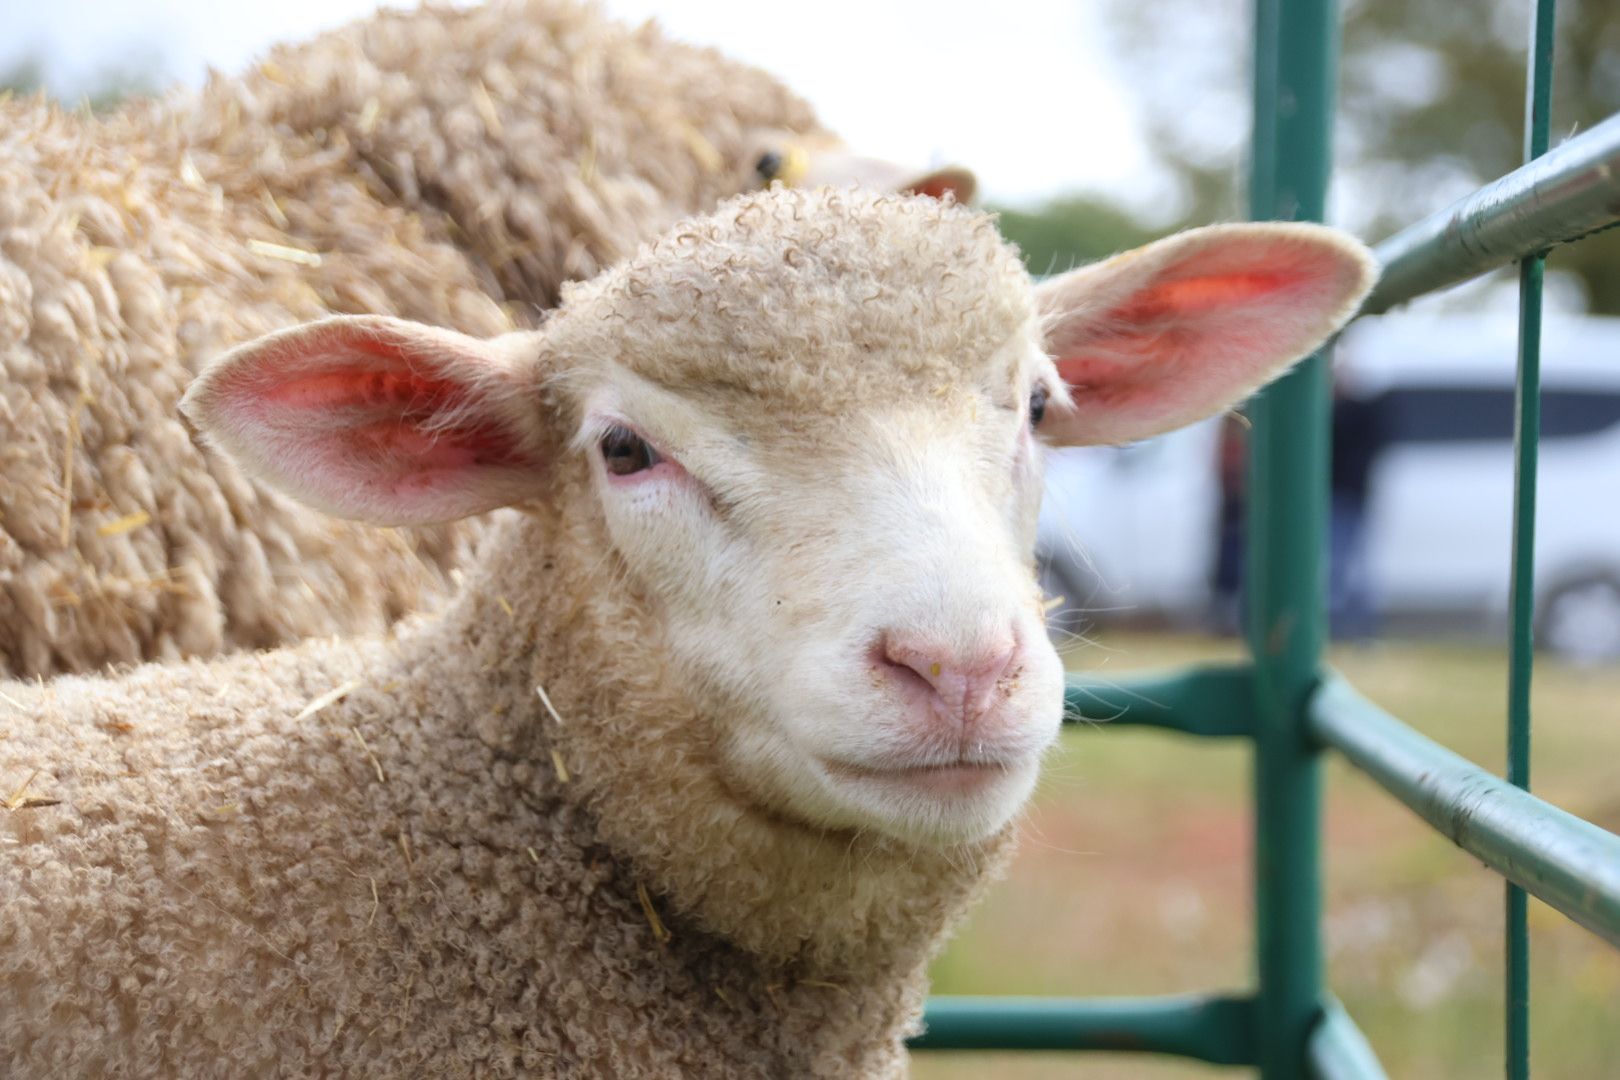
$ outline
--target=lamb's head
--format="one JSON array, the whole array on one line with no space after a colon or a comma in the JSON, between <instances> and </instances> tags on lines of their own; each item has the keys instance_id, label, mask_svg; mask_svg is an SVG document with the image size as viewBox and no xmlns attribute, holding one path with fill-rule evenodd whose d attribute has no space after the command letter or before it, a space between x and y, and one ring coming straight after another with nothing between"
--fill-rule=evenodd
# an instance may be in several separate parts
<instances>
[{"instance_id":1,"label":"lamb's head","mask_svg":"<svg viewBox=\"0 0 1620 1080\"><path fill-rule=\"evenodd\" d=\"M661 625L656 647L712 724L727 785L775 813L834 830L869 829L915 843L945 844L982 839L1005 827L1029 793L1062 713L1062 669L1046 637L1031 555L1041 482L1041 446L1136 440L1229 407L1320 342L1352 311L1372 278L1365 249L1326 229L1304 226L1226 226L1194 231L1034 287L988 217L928 199L834 191L774 191L744 197L684 225L593 282L573 288L542 331L484 342L379 317L337 319L271 336L232 353L198 380L185 403L194 419L254 471L322 509L385 523L437 521L519 501L594 521L622 588L633 591Z\"/></svg>"}]
</instances>

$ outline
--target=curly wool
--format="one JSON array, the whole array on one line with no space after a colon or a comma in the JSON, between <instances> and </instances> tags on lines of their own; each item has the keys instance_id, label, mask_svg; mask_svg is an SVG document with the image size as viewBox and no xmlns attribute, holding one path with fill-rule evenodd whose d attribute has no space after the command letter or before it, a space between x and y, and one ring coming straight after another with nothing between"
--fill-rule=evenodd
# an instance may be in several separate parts
<instances>
[{"instance_id":1,"label":"curly wool","mask_svg":"<svg viewBox=\"0 0 1620 1080\"><path fill-rule=\"evenodd\" d=\"M485 336L534 323L568 279L596 272L672 221L753 183L750 140L760 129L820 135L809 108L767 75L704 50L669 42L654 27L626 28L565 0L384 14L302 45L282 48L248 74L95 120L37 102L0 102L0 674L39 675L273 645L322 634L371 632L440 600L479 527L466 524L392 534L316 516L191 446L175 408L183 385L217 353L267 331L331 313L392 314Z\"/></svg>"},{"instance_id":2,"label":"curly wool","mask_svg":"<svg viewBox=\"0 0 1620 1080\"><path fill-rule=\"evenodd\" d=\"M121 680L78 677L3 686L0 785L17 806L0 817L0 966L0 1070L9 1075L245 1076L249 1075L711 1077L900 1075L926 992L925 964L1001 858L1008 839L949 853L906 851L870 838L825 834L763 815L729 798L700 767L705 729L660 680L657 659L625 671L623 642L658 634L623 598L580 595L598 558L530 518L497 529L490 573L464 603L394 643L311 642L279 652L143 667ZM706 888L695 903L611 841L628 826L643 828L642 847L682 859ZM569 731L559 732L533 690L537 670ZM307 704L345 685L354 689L310 717ZM493 590L509 591L516 617L507 617ZM536 583L552 593L519 600Z\"/></svg>"},{"instance_id":3,"label":"curly wool","mask_svg":"<svg viewBox=\"0 0 1620 1080\"><path fill-rule=\"evenodd\" d=\"M991 218L953 203L850 188L755 192L730 199L713 214L683 222L608 272L564 289L568 307L547 333L573 354L600 353L662 386L723 397L772 399L786 416L824 416L846 412L853 403L883 396L937 393L960 378L958 356L991 356L1034 317L1027 273Z\"/></svg>"}]
</instances>

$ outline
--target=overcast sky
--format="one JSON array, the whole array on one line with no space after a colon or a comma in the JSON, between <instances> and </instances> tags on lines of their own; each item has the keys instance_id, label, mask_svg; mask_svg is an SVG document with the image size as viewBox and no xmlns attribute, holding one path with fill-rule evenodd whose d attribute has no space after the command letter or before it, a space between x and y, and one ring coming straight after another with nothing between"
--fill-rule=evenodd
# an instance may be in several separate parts
<instances>
[{"instance_id":1,"label":"overcast sky","mask_svg":"<svg viewBox=\"0 0 1620 1080\"><path fill-rule=\"evenodd\" d=\"M720 48L769 69L815 104L824 122L858 149L916 165L964 162L978 173L987 199L1019 204L1074 190L1106 191L1145 211L1170 194L1166 181L1150 168L1125 83L1107 62L1098 34L1099 3L1077 0L1005 0L1002 4L855 0L819 0L812 4L764 4L756 0L605 0L608 11L633 22L653 15L677 37ZM271 3L234 3L222 0L3 0L0 70L33 53L45 56L53 92L72 99L104 69L161 66L172 78L196 83L210 65L228 71L240 69L272 42L297 39L364 15L376 6L367 0L275 0Z\"/></svg>"}]
</instances>

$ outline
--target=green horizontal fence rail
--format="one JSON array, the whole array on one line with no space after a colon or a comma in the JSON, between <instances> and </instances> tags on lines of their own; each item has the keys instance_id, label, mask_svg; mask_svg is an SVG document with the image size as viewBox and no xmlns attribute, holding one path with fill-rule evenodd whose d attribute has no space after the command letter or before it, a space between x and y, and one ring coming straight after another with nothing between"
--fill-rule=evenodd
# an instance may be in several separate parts
<instances>
[{"instance_id":1,"label":"green horizontal fence rail","mask_svg":"<svg viewBox=\"0 0 1620 1080\"><path fill-rule=\"evenodd\" d=\"M1433 742L1362 697L1351 686L1335 677L1313 698L1308 714L1313 736L1337 751L1450 840L1507 879L1612 944L1620 948L1620 837L1552 806Z\"/></svg>"},{"instance_id":2,"label":"green horizontal fence rail","mask_svg":"<svg viewBox=\"0 0 1620 1080\"><path fill-rule=\"evenodd\" d=\"M1307 1049L1307 1073L1319 1080L1385 1080L1385 1075L1369 1043L1337 1002L1329 999L1324 1005L1322 1018L1313 1030Z\"/></svg>"},{"instance_id":3,"label":"green horizontal fence rail","mask_svg":"<svg viewBox=\"0 0 1620 1080\"><path fill-rule=\"evenodd\" d=\"M1534 0L1527 69L1525 165L1377 245L1383 275L1360 313L1373 315L1517 261L1520 279L1508 718L1508 776L1500 778L1437 744L1366 699L1322 665L1329 386L1325 357L1311 357L1252 403L1246 635L1251 661L1108 679L1070 676L1066 696L1068 722L1084 727L1151 726L1192 736L1248 739L1254 751L1255 849L1255 976L1253 989L1225 994L1123 999L936 997L928 1006L917 1050L1140 1051L1257 1068L1262 1080L1382 1080L1385 1075L1370 1044L1324 985L1320 939L1320 757L1336 753L1506 881L1505 1074L1512 1080L1529 1076L1527 894L1620 948L1620 838L1529 794L1535 484L1539 418L1539 348L1543 262L1547 250L1620 223L1620 114L1548 150L1554 0ZM1255 219L1321 220L1328 183L1337 45L1335 0L1257 0L1255 8L1254 103L1250 204Z\"/></svg>"},{"instance_id":4,"label":"green horizontal fence rail","mask_svg":"<svg viewBox=\"0 0 1620 1080\"><path fill-rule=\"evenodd\" d=\"M1198 736L1250 736L1253 729L1252 677L1248 664L1190 666L1182 670L1109 680L1071 676L1067 681L1065 720L1071 723L1160 727Z\"/></svg>"},{"instance_id":5,"label":"green horizontal fence rail","mask_svg":"<svg viewBox=\"0 0 1620 1080\"><path fill-rule=\"evenodd\" d=\"M1555 246L1572 242L1615 223L1618 209L1614 178L1620 175L1620 116L1613 116L1562 144L1557 148L1443 210L1399 232L1375 248L1382 268L1381 279L1362 308L1362 314L1378 314L1432 292L1444 289Z\"/></svg>"},{"instance_id":6,"label":"green horizontal fence rail","mask_svg":"<svg viewBox=\"0 0 1620 1080\"><path fill-rule=\"evenodd\" d=\"M1252 1002L1245 998L1210 996L1167 996L1141 999L1062 999L1058 998L954 997L936 999L930 1006L927 1032L912 1044L915 1049L981 1049L989 1045L1000 1049L1058 1050L1151 1051L1181 1056L1216 1064L1244 1064L1252 1061Z\"/></svg>"}]
</instances>

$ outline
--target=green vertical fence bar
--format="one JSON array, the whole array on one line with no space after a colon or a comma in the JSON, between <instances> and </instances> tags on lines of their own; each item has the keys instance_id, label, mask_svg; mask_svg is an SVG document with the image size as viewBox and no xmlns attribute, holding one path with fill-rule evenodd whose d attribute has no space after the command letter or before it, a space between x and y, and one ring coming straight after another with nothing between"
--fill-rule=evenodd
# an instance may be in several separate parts
<instances>
[{"instance_id":1,"label":"green vertical fence bar","mask_svg":"<svg viewBox=\"0 0 1620 1080\"><path fill-rule=\"evenodd\" d=\"M1540 421L1540 345L1544 256L1537 252L1520 264L1518 369L1516 384L1514 497L1511 585L1511 623L1507 755L1507 780L1527 791L1530 783L1531 721L1534 603L1534 550L1537 462ZM1529 951L1526 892L1508 881L1505 896L1505 1071L1510 1080L1526 1080L1529 1076ZM1527 64L1524 156L1527 163L1547 153L1549 140L1555 0L1537 0L1533 8Z\"/></svg>"},{"instance_id":2,"label":"green vertical fence bar","mask_svg":"<svg viewBox=\"0 0 1620 1080\"><path fill-rule=\"evenodd\" d=\"M1310 1032L1322 1014L1322 962L1320 948L1320 766L1305 727L1305 708L1317 680L1325 632L1323 554L1327 500L1329 382L1325 360L1318 355L1269 389L1252 406L1247 582L1248 638L1254 659L1257 1002L1255 1016L1259 1066L1264 1080L1304 1077ZM1336 5L1330 0L1257 0L1251 214L1255 219L1322 220L1330 165L1337 44Z\"/></svg>"}]
</instances>

